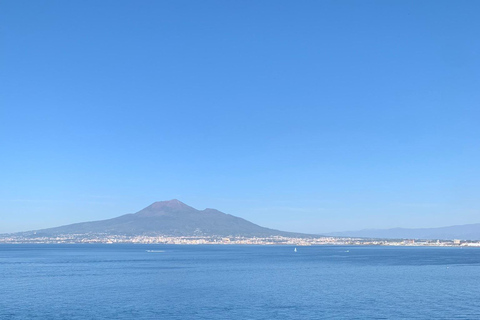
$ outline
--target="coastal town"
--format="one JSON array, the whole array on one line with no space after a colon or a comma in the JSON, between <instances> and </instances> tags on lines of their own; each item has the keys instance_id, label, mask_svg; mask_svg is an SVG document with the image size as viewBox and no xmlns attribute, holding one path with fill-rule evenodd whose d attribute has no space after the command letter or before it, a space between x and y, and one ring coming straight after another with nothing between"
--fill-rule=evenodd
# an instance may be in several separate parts
<instances>
[{"instance_id":1,"label":"coastal town","mask_svg":"<svg viewBox=\"0 0 480 320\"><path fill-rule=\"evenodd\" d=\"M305 246L328 245L371 246L432 246L451 247L455 246L470 247L480 247L480 241L462 240L439 240L395 239L375 239L342 237L326 237L322 236L314 237L286 237L282 236L260 237L228 236L229 237L215 236L131 236L100 234L69 234L54 236L40 236L32 235L24 236L16 234L6 235L0 236L0 244L89 244L164 244L187 245L284 245Z\"/></svg>"}]
</instances>

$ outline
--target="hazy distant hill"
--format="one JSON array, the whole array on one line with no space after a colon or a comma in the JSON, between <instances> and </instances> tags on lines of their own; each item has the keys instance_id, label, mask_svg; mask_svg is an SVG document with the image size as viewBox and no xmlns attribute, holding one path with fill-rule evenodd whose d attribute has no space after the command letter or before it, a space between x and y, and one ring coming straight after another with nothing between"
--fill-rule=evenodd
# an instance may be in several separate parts
<instances>
[{"instance_id":1,"label":"hazy distant hill","mask_svg":"<svg viewBox=\"0 0 480 320\"><path fill-rule=\"evenodd\" d=\"M223 236L256 236L261 237L278 235L285 236L301 236L303 235L270 229L259 226L244 219L220 212L214 209L197 210L177 200L156 202L136 213L123 215L116 218L98 221L79 223L58 227L23 233L24 236L35 232L36 236L52 236L62 234L95 234L104 233L114 235L155 235L186 236L201 235L210 236L214 235Z\"/></svg>"},{"instance_id":2,"label":"hazy distant hill","mask_svg":"<svg viewBox=\"0 0 480 320\"><path fill-rule=\"evenodd\" d=\"M480 223L476 224L470 224L436 228L426 228L410 229L404 228L382 229L369 229L357 231L350 231L331 233L328 235L337 236L359 237L370 238L387 238L410 239L433 239L450 240L454 239L471 240L480 240Z\"/></svg>"}]
</instances>

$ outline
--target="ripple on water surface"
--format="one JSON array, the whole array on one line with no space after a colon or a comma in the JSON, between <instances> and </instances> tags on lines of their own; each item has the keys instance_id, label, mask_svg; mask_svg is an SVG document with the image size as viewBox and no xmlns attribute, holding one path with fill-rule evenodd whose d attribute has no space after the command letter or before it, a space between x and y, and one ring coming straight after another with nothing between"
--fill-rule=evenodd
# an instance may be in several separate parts
<instances>
[{"instance_id":1,"label":"ripple on water surface","mask_svg":"<svg viewBox=\"0 0 480 320\"><path fill-rule=\"evenodd\" d=\"M355 247L324 246L316 247L298 247L297 253L289 246L179 246L157 245L0 245L0 319L234 319L480 319L480 248Z\"/></svg>"}]
</instances>

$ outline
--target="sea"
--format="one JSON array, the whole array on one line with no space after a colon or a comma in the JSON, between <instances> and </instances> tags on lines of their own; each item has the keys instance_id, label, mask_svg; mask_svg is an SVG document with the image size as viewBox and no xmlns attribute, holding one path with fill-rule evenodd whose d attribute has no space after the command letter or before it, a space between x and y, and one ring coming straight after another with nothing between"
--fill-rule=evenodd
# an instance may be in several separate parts
<instances>
[{"instance_id":1,"label":"sea","mask_svg":"<svg viewBox=\"0 0 480 320\"><path fill-rule=\"evenodd\" d=\"M321 246L300 247L282 246L203 245L68 244L1 244L0 249L0 319L70 319L262 319L480 319L480 248L442 247Z\"/></svg>"}]
</instances>

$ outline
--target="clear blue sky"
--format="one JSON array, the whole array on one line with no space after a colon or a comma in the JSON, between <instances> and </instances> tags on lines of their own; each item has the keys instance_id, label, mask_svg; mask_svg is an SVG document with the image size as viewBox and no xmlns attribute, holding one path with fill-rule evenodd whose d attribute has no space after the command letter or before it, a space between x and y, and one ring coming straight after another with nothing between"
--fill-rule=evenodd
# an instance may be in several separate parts
<instances>
[{"instance_id":1,"label":"clear blue sky","mask_svg":"<svg viewBox=\"0 0 480 320\"><path fill-rule=\"evenodd\" d=\"M198 209L212 207L268 227L305 232L321 232L368 228L407 227L428 227L480 222L480 1L138 1L0 1L0 232L12 232L107 218L137 211L155 201L176 198Z\"/></svg>"}]
</instances>

